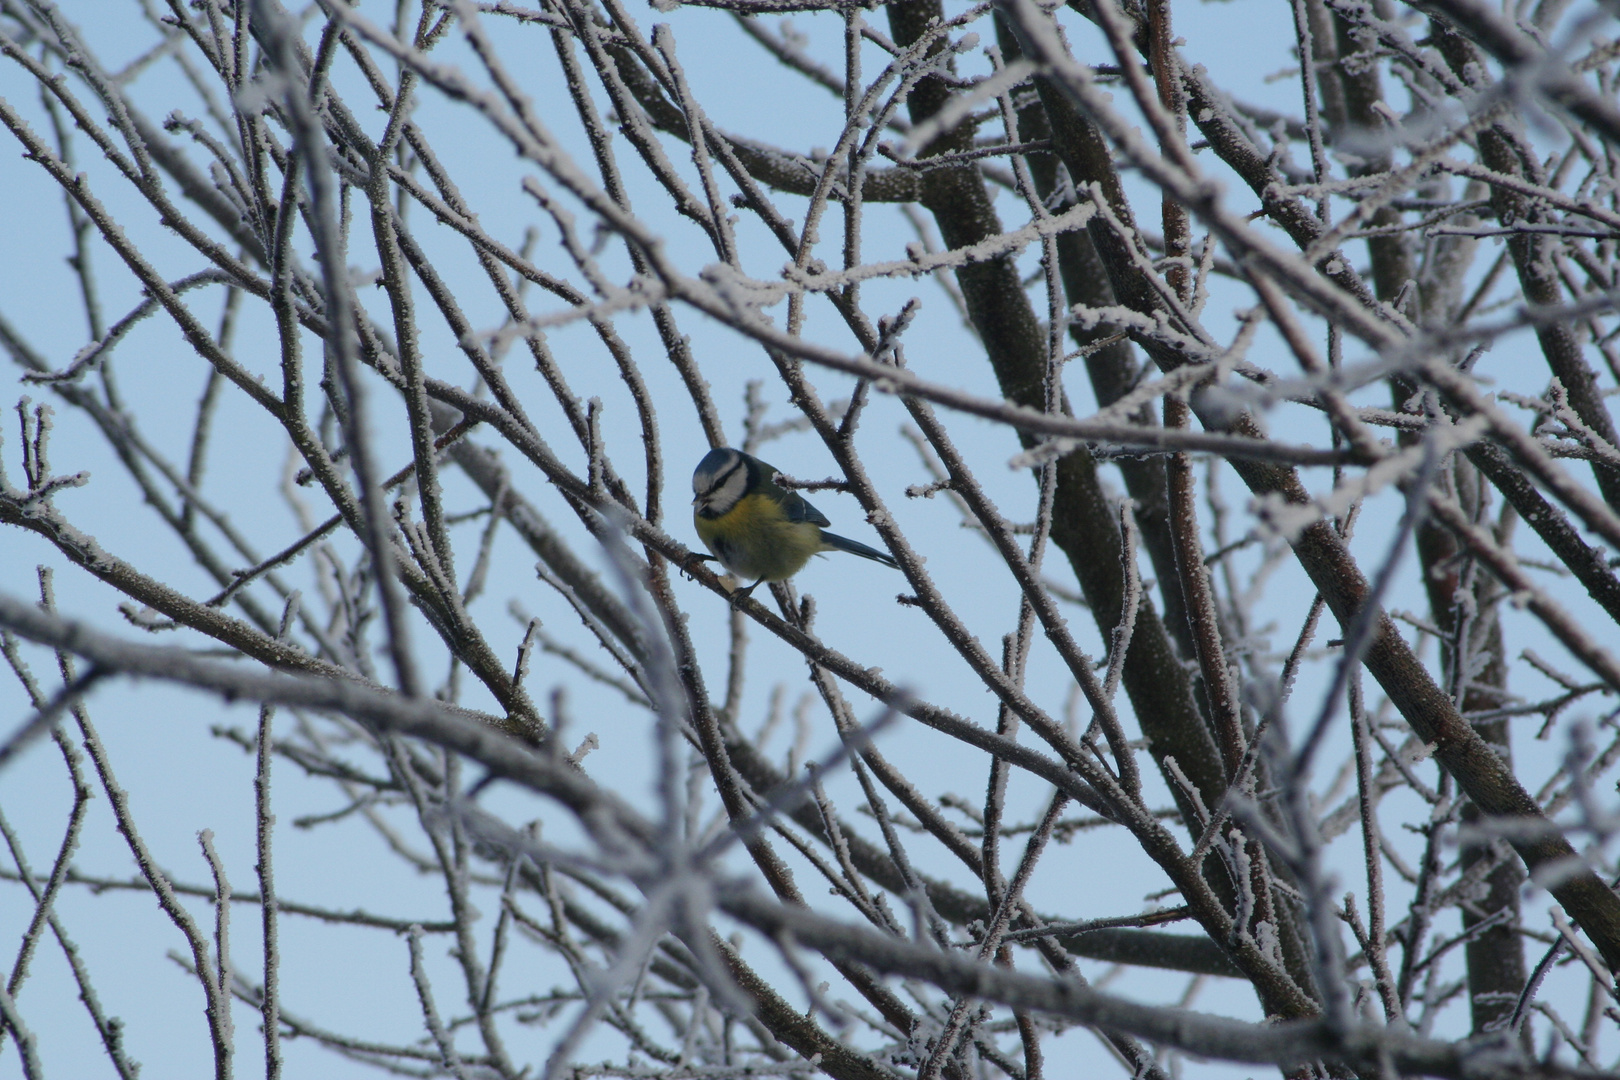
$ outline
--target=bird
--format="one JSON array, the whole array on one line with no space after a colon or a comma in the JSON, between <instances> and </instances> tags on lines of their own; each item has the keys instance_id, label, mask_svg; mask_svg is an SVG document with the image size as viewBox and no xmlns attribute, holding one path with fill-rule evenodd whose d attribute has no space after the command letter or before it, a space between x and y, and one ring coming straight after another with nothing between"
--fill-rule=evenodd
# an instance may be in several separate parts
<instances>
[{"instance_id":1,"label":"bird","mask_svg":"<svg viewBox=\"0 0 1620 1080\"><path fill-rule=\"evenodd\" d=\"M803 568L812 556L825 551L845 551L898 569L897 562L887 554L853 540L825 531L830 521L799 494L776 484L777 469L752 456L727 446L712 449L699 463L693 475L695 529L712 555L698 558L716 560L742 580L755 579L740 595L746 596L763 581L785 581Z\"/></svg>"}]
</instances>

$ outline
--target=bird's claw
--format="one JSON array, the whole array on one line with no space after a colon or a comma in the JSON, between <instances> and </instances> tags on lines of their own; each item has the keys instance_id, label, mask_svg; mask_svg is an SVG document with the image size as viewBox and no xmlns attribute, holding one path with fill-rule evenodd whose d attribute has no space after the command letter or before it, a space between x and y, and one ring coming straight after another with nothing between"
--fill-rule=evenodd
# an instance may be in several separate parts
<instances>
[{"instance_id":1,"label":"bird's claw","mask_svg":"<svg viewBox=\"0 0 1620 1080\"><path fill-rule=\"evenodd\" d=\"M689 552L677 565L680 574L688 580L694 580L693 563L700 562L715 561L715 557L711 555L706 555L695 552Z\"/></svg>"}]
</instances>

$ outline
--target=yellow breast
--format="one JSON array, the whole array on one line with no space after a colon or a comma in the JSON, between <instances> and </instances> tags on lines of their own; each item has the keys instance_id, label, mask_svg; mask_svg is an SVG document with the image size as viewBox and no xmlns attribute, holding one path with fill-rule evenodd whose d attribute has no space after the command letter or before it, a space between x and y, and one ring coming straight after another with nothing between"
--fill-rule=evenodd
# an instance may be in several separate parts
<instances>
[{"instance_id":1,"label":"yellow breast","mask_svg":"<svg viewBox=\"0 0 1620 1080\"><path fill-rule=\"evenodd\" d=\"M726 514L713 518L694 515L696 531L707 547L726 568L746 582L785 580L798 572L813 555L822 549L819 527L809 522L794 522L787 517L779 503L764 494L746 495Z\"/></svg>"}]
</instances>

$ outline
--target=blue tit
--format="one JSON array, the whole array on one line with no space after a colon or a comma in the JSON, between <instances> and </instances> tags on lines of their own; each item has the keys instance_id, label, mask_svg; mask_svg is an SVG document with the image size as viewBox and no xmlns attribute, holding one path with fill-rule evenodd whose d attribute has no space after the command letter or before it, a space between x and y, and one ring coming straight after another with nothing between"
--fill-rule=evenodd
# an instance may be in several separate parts
<instances>
[{"instance_id":1,"label":"blue tit","mask_svg":"<svg viewBox=\"0 0 1620 1080\"><path fill-rule=\"evenodd\" d=\"M763 581L784 581L802 569L813 555L826 551L841 550L897 568L894 558L871 547L823 530L831 522L800 495L775 483L775 468L738 450L723 447L712 450L701 460L693 476L695 529L716 560L742 580L754 580L743 592L744 596Z\"/></svg>"}]
</instances>

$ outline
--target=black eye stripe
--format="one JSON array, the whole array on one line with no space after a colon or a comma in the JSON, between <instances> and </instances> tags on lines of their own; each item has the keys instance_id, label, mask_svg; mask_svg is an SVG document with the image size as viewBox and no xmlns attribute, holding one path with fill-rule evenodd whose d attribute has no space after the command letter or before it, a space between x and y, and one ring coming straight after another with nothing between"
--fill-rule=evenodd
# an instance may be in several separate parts
<instances>
[{"instance_id":1,"label":"black eye stripe","mask_svg":"<svg viewBox=\"0 0 1620 1080\"><path fill-rule=\"evenodd\" d=\"M739 458L727 469L717 476L704 492L704 496L715 494L737 470L743 466L743 461Z\"/></svg>"}]
</instances>

